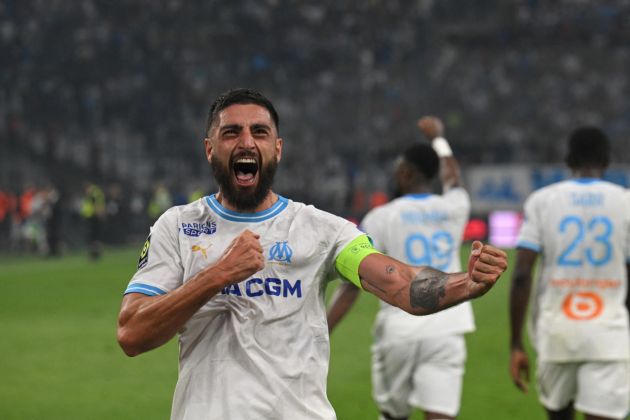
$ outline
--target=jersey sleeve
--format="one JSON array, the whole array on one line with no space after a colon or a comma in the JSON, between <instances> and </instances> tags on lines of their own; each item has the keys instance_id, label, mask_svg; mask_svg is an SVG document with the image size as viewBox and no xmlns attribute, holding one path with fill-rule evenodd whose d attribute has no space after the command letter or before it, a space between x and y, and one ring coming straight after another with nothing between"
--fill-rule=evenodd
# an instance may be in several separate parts
<instances>
[{"instance_id":1,"label":"jersey sleeve","mask_svg":"<svg viewBox=\"0 0 630 420\"><path fill-rule=\"evenodd\" d=\"M338 234L335 241L334 264L337 274L342 278L351 282L362 289L358 273L358 267L363 258L371 253L377 252L372 245L366 234L357 228L355 224L344 220L342 225L338 226Z\"/></svg>"},{"instance_id":2,"label":"jersey sleeve","mask_svg":"<svg viewBox=\"0 0 630 420\"><path fill-rule=\"evenodd\" d=\"M449 213L453 215L457 220L457 221L463 225L467 222L470 216L471 202L468 192L462 187L455 187L445 192L443 195L444 200L446 200L449 206Z\"/></svg>"},{"instance_id":3,"label":"jersey sleeve","mask_svg":"<svg viewBox=\"0 0 630 420\"><path fill-rule=\"evenodd\" d=\"M360 229L364 232L368 234L375 248L383 252L388 252L385 248L386 238L382 228L387 224L381 219L385 216L381 214L381 208L376 208L367 213L360 224Z\"/></svg>"},{"instance_id":4,"label":"jersey sleeve","mask_svg":"<svg viewBox=\"0 0 630 420\"><path fill-rule=\"evenodd\" d=\"M531 250L537 252L541 252L542 248L542 239L540 227L542 221L540 219L537 207L537 195L535 196L531 196L525 201L524 208L524 219L519 234L517 242L517 248L522 248Z\"/></svg>"},{"instance_id":5,"label":"jersey sleeve","mask_svg":"<svg viewBox=\"0 0 630 420\"><path fill-rule=\"evenodd\" d=\"M178 236L177 212L172 209L163 214L150 229L150 233L142 249L138 263L138 268L124 293L139 293L151 296L163 295L180 286L183 282L183 271Z\"/></svg>"},{"instance_id":6,"label":"jersey sleeve","mask_svg":"<svg viewBox=\"0 0 630 420\"><path fill-rule=\"evenodd\" d=\"M338 227L338 234L334 244L335 248L334 258L336 259L346 246L348 245L357 238L366 234L358 229L354 223L344 220L343 224Z\"/></svg>"}]
</instances>

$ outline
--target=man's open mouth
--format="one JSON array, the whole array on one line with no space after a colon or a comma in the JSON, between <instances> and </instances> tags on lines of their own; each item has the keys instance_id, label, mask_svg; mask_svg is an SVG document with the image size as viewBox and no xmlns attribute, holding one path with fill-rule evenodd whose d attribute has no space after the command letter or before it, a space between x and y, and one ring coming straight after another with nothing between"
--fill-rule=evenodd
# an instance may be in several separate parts
<instances>
[{"instance_id":1,"label":"man's open mouth","mask_svg":"<svg viewBox=\"0 0 630 420\"><path fill-rule=\"evenodd\" d=\"M245 186L253 185L255 181L258 170L258 163L255 158L247 157L242 157L235 160L232 167L235 175L236 180L238 185Z\"/></svg>"}]
</instances>

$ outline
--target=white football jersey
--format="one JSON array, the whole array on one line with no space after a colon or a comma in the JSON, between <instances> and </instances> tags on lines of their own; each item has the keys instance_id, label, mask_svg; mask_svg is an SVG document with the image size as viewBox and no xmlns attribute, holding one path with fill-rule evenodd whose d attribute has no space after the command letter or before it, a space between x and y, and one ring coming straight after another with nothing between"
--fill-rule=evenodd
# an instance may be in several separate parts
<instances>
[{"instance_id":1,"label":"white football jersey","mask_svg":"<svg viewBox=\"0 0 630 420\"><path fill-rule=\"evenodd\" d=\"M630 357L628 313L625 304L627 285L626 263L630 257L630 200L622 187L602 180L589 178L563 181L538 190L526 200L524 208L525 218L519 236L518 247L534 250L541 254L530 315L530 334L540 360L552 362L595 360L624 360Z\"/></svg>"},{"instance_id":2,"label":"white football jersey","mask_svg":"<svg viewBox=\"0 0 630 420\"><path fill-rule=\"evenodd\" d=\"M324 295L327 280L335 278L334 261L345 246L363 233L351 222L309 206L280 197L272 207L262 212L251 214L238 213L224 208L213 195L183 206L173 207L163 214L153 227L140 259L139 266L126 291L160 296L177 288L201 270L217 261L235 236L248 229L260 235L266 261L265 267L250 278L226 288L208 301L185 325L179 333L179 375L174 397L171 418L180 420L301 419L335 419L335 413L327 398L326 386L329 357L329 343Z\"/></svg>"},{"instance_id":3,"label":"white football jersey","mask_svg":"<svg viewBox=\"0 0 630 420\"><path fill-rule=\"evenodd\" d=\"M463 188L454 188L442 195L424 194L411 194L400 197L370 211L361 222L361 227L373 240L375 248L397 259L412 265L427 265L446 272L461 272L460 254L463 232L469 217L470 201L468 194ZM381 308L377 316L374 330L376 343L382 344L416 339L431 336L464 333L475 329L471 303L465 302L443 311L426 316L416 317L386 303L381 301Z\"/></svg>"}]
</instances>

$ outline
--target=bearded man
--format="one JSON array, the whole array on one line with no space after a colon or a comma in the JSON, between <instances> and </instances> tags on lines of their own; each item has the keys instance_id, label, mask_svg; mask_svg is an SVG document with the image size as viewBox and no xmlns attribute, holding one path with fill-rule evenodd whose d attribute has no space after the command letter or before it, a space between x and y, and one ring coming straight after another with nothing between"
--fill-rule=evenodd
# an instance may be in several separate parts
<instances>
[{"instance_id":1,"label":"bearded man","mask_svg":"<svg viewBox=\"0 0 630 420\"><path fill-rule=\"evenodd\" d=\"M502 251L479 242L473 244L467 273L447 274L429 267L413 267L380 253L373 248L367 236L352 223L334 215L280 196L271 189L276 168L282 156L283 141L279 134L279 118L271 102L259 93L248 89L236 89L221 95L211 106L206 129L205 152L219 186L217 193L186 205L171 208L157 220L143 248L136 272L125 291L118 323L118 341L127 355L134 356L161 346L178 334L180 347L179 372L171 414L171 419L289 419L293 420L336 419L335 413L326 395L329 343L324 296L327 281L340 276L392 305L416 315L433 313L487 293L507 267L506 255Z\"/></svg>"}]
</instances>

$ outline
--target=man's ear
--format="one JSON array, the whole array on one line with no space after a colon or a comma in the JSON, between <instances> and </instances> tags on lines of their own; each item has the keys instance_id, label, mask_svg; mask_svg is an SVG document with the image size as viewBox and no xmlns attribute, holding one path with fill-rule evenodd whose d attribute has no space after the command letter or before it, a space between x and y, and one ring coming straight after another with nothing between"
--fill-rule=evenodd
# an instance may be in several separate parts
<instances>
[{"instance_id":1,"label":"man's ear","mask_svg":"<svg viewBox=\"0 0 630 420\"><path fill-rule=\"evenodd\" d=\"M283 139L281 138L277 138L276 141L276 145L275 143L276 150L277 162L280 162L282 155Z\"/></svg>"},{"instance_id":2,"label":"man's ear","mask_svg":"<svg viewBox=\"0 0 630 420\"><path fill-rule=\"evenodd\" d=\"M213 150L213 146L212 141L210 138L205 138L204 141L205 150L206 154L207 160L210 164L211 161L211 158Z\"/></svg>"}]
</instances>

